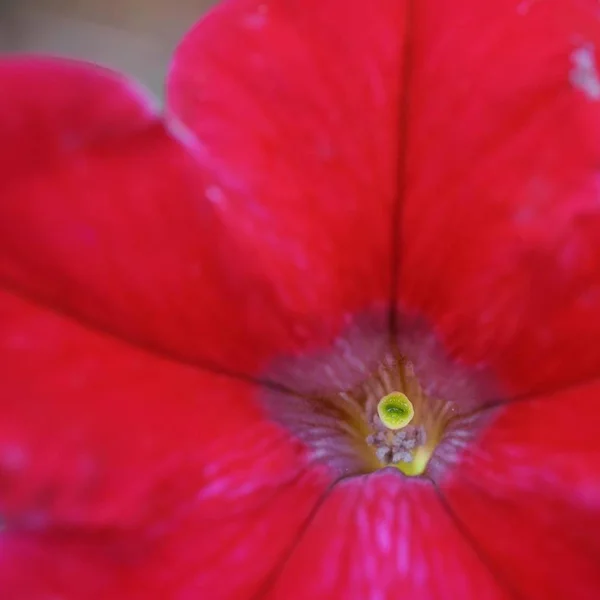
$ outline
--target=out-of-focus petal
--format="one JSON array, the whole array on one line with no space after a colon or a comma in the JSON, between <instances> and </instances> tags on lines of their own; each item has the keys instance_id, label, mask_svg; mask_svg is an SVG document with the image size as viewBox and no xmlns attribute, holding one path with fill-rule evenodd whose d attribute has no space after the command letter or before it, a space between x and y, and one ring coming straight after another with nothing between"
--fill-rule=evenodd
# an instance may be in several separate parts
<instances>
[{"instance_id":1,"label":"out-of-focus petal","mask_svg":"<svg viewBox=\"0 0 600 600\"><path fill-rule=\"evenodd\" d=\"M194 592L226 599L259 586L276 564L329 482L325 473L309 464L305 451L287 433L266 422L256 404L257 386L201 371L150 354L103 334L96 333L4 291L0 296L0 510L3 530L0 539L0 586L3 598L39 600L53 594L70 598L138 598L193 597Z\"/></svg>"},{"instance_id":2,"label":"out-of-focus petal","mask_svg":"<svg viewBox=\"0 0 600 600\"><path fill-rule=\"evenodd\" d=\"M590 0L473 0L454 5L436 0L414 6L407 171L407 193L402 211L399 294L402 305L425 316L443 338L452 356L471 365L492 366L511 395L546 390L600 373L600 352L596 349L600 333L600 202L600 74L597 55L600 42L600 6Z\"/></svg>"},{"instance_id":3,"label":"out-of-focus petal","mask_svg":"<svg viewBox=\"0 0 600 600\"><path fill-rule=\"evenodd\" d=\"M164 516L145 529L48 526L4 530L0 540L0 585L6 600L45 600L51 596L91 600L160 600L167 598L190 600L200 597L216 598L220 600L249 598L270 583L272 573L277 571L323 492L325 482L319 474L308 471L261 479L269 455L258 457L252 450L243 457L248 460L259 458L257 467L241 462L234 476L219 478L219 465L215 464L213 481L185 506L165 512ZM250 486L245 478L249 474L255 478Z\"/></svg>"},{"instance_id":4,"label":"out-of-focus petal","mask_svg":"<svg viewBox=\"0 0 600 600\"><path fill-rule=\"evenodd\" d=\"M198 491L214 458L225 459L230 443L242 434L260 428L264 420L255 400L260 392L257 386L218 376L151 355L105 335L93 333L69 319L57 316L6 292L0 295L0 494L3 518L19 520L55 519L99 525L117 520L124 523L141 522L154 508L152 496L175 498ZM282 449L276 460L294 465L302 454L297 450L288 455ZM253 445L246 439L247 453L254 452Z\"/></svg>"},{"instance_id":5,"label":"out-of-focus petal","mask_svg":"<svg viewBox=\"0 0 600 600\"><path fill-rule=\"evenodd\" d=\"M465 448L462 462L441 487L453 510L489 559L506 579L521 590L524 597L534 600L571 598L581 600L595 597L600 589L600 542L597 534L600 529L600 444L597 421L600 384L595 383L508 406L476 445Z\"/></svg>"},{"instance_id":6,"label":"out-of-focus petal","mask_svg":"<svg viewBox=\"0 0 600 600\"><path fill-rule=\"evenodd\" d=\"M0 277L2 285L137 343L187 361L240 360L239 370L272 354L268 322L256 338L242 323L257 320L251 304L240 310L243 299L243 260L229 260L225 269L220 251L221 234L204 192L210 176L196 142L175 123L165 123L131 82L116 74L80 63L55 59L23 58L0 61L0 82L4 92L0 98L0 150L2 169L0 180Z\"/></svg>"}]
</instances>

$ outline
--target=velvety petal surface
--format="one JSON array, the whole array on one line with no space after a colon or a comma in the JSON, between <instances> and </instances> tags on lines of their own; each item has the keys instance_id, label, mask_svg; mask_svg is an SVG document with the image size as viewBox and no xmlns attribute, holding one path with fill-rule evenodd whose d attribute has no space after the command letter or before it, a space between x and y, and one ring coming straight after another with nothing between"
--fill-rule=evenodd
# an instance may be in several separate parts
<instances>
[{"instance_id":1,"label":"velvety petal surface","mask_svg":"<svg viewBox=\"0 0 600 600\"><path fill-rule=\"evenodd\" d=\"M221 2L184 40L175 56L168 88L168 105L195 133L212 158L220 181L209 193L240 253L252 259L254 273L273 282L274 307L290 315L291 350L326 344L359 313L388 306L390 293L392 215L396 192L398 140L406 3L393 0L243 0Z\"/></svg>"},{"instance_id":2,"label":"velvety petal surface","mask_svg":"<svg viewBox=\"0 0 600 600\"><path fill-rule=\"evenodd\" d=\"M267 423L254 403L258 386L215 375L148 354L102 333L97 333L4 291L0 296L0 512L4 521L0 543L0 586L3 598L42 600L53 594L69 598L185 598L210 591L214 597L229 598L258 586L277 562L328 483L326 477L307 463L306 453L284 432ZM261 560L248 561L256 552Z\"/></svg>"},{"instance_id":3,"label":"velvety petal surface","mask_svg":"<svg viewBox=\"0 0 600 600\"><path fill-rule=\"evenodd\" d=\"M407 191L401 211L399 296L403 307L421 314L435 327L454 358L479 367L491 365L510 395L547 390L600 374L600 354L596 349L600 331L600 217L598 164L600 160L600 78L598 67L600 36L600 6L591 0L474 0L455 4L435 0L414 4L411 25L411 68L407 141Z\"/></svg>"},{"instance_id":4,"label":"velvety petal surface","mask_svg":"<svg viewBox=\"0 0 600 600\"><path fill-rule=\"evenodd\" d=\"M467 540L441 502L432 484L426 480L407 479L395 472L387 471L369 477L348 480L336 486L326 498L273 585L270 597L290 599L328 598L393 600L399 597L419 598L424 600L458 598L504 599L512 597Z\"/></svg>"},{"instance_id":5,"label":"velvety petal surface","mask_svg":"<svg viewBox=\"0 0 600 600\"><path fill-rule=\"evenodd\" d=\"M184 360L251 375L276 355L318 337L317 331L327 338L332 332L324 327L319 300L329 296L337 315L333 329L346 319L344 295L328 296L337 292L333 270L322 271L317 285L307 269L295 283L309 304L287 306L274 273L257 263L258 257L225 232L210 200L221 179L210 151L173 118L164 119L133 84L117 74L80 63L55 59L21 58L0 62L1 87L11 91L0 98L0 152L3 166L0 181L0 276L5 286L153 350ZM237 191L236 206L244 205L251 185ZM266 238L259 228L254 229L258 249ZM244 222L251 225L249 214Z\"/></svg>"},{"instance_id":6,"label":"velvety petal surface","mask_svg":"<svg viewBox=\"0 0 600 600\"><path fill-rule=\"evenodd\" d=\"M242 335L253 336L243 324L247 316L239 311L239 286L244 286L242 260L226 260L220 253L220 231L204 194L210 178L196 141L174 120L166 122L135 85L117 74L82 63L56 59L20 58L0 61L0 86L6 91L0 99L0 277L2 285L153 349L188 361L210 361L227 355L231 361L260 360L271 353L270 343L277 335L255 337L251 352ZM240 333L236 339L226 333L232 328Z\"/></svg>"},{"instance_id":7,"label":"velvety petal surface","mask_svg":"<svg viewBox=\"0 0 600 600\"><path fill-rule=\"evenodd\" d=\"M594 383L528 401L518 402L503 410L477 445L467 447L461 464L442 485L442 489L457 517L504 579L520 591L522 597L534 600L572 598L576 600L597 597L600 590L600 493L598 429L598 403L600 384Z\"/></svg>"},{"instance_id":8,"label":"velvety petal surface","mask_svg":"<svg viewBox=\"0 0 600 600\"><path fill-rule=\"evenodd\" d=\"M309 473L260 480L265 460L261 457L259 467L252 469L253 485L239 486L239 479L248 475L247 465L243 464L235 478L212 483L219 488L218 510L210 510L210 500L199 493L196 501L150 528L139 530L80 528L63 527L59 524L37 529L4 530L0 541L0 585L6 600L45 600L53 595L73 599L108 600L112 599L161 600L165 598L192 599L203 597L244 600L260 593L291 547L323 491L324 483L320 476ZM244 458L256 459L255 453L247 453Z\"/></svg>"}]
</instances>

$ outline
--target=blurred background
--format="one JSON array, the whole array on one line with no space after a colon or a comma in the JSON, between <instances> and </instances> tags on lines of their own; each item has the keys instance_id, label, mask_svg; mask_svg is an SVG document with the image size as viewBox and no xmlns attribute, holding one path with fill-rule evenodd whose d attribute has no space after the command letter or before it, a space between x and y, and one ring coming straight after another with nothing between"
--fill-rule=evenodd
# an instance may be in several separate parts
<instances>
[{"instance_id":1,"label":"blurred background","mask_svg":"<svg viewBox=\"0 0 600 600\"><path fill-rule=\"evenodd\" d=\"M41 52L74 57L97 62L128 72L136 77L162 98L163 83L170 57L177 42L190 27L217 0L0 0L0 52Z\"/></svg>"}]
</instances>

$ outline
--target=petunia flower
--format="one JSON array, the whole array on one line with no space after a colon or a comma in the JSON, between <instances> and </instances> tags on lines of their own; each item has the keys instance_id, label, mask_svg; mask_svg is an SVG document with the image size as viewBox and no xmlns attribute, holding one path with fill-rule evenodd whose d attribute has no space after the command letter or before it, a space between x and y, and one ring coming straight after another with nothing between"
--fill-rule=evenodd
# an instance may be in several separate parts
<instances>
[{"instance_id":1,"label":"petunia flower","mask_svg":"<svg viewBox=\"0 0 600 600\"><path fill-rule=\"evenodd\" d=\"M600 205L600 6L593 0L231 0L222 3L187 35L174 58L164 113L128 78L92 65L41 57L7 57L0 63L0 515L0 596L2 600L303 599L594 599L600 597Z\"/></svg>"}]
</instances>

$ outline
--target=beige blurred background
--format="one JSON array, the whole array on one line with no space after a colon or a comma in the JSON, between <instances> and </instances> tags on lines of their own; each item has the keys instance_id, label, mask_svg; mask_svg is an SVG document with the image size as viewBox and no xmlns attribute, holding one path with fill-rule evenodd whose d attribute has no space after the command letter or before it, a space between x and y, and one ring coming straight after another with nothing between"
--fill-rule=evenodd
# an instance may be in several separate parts
<instances>
[{"instance_id":1,"label":"beige blurred background","mask_svg":"<svg viewBox=\"0 0 600 600\"><path fill-rule=\"evenodd\" d=\"M159 95L163 96L163 82L170 56L179 38L217 0L0 0L0 52L42 52L69 56L97 62L126 71L139 79Z\"/></svg>"}]
</instances>

